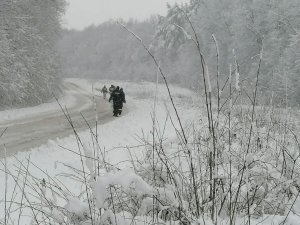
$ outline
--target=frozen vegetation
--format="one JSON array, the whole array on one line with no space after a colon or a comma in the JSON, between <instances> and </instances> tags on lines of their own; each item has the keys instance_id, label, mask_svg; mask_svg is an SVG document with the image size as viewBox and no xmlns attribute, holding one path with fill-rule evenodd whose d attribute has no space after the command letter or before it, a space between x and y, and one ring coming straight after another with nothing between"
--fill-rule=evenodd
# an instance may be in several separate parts
<instances>
[{"instance_id":1,"label":"frozen vegetation","mask_svg":"<svg viewBox=\"0 0 300 225\"><path fill-rule=\"evenodd\" d=\"M68 137L49 141L36 149L0 160L0 213L0 224L132 225L160 224L189 225L285 225L298 225L300 220L300 153L299 88L300 24L298 0L265 1L253 0L191 0L189 4L169 6L167 17L154 16L145 22L128 21L111 21L96 27L90 27L83 31L64 31L64 36L58 46L63 57L65 76L78 76L86 79L72 78L69 82L85 87L84 95L101 89L103 85L116 84L124 88L127 102L122 116L108 121L100 125L96 106L98 98L92 97L95 115L93 120L85 120L85 132L74 127L76 122L66 106L60 104L61 110L73 134ZM17 28L14 33L12 29L0 29L4 38L0 40L1 52L9 57L0 57L0 82L8 82L0 88L3 107L43 101L55 90L59 67L54 48L59 24L59 16L65 4L60 1L4 1L5 13L10 12L4 25ZM25 120L27 114L53 110L54 103L29 109L2 112L0 122L13 120L6 115L14 113L13 117ZM50 17L48 27L41 22L45 13ZM27 96L11 85L18 85L26 90ZM14 82L15 77L6 74L16 74L18 82L25 82L28 86ZM29 9L37 14L28 18ZM3 146L4 153L10 150Z\"/></svg>"},{"instance_id":2,"label":"frozen vegetation","mask_svg":"<svg viewBox=\"0 0 300 225\"><path fill-rule=\"evenodd\" d=\"M1 183L6 184L1 186L1 210L7 213L1 217L4 224L16 224L19 219L21 224L107 224L119 225L159 223L166 224L281 224L298 225L300 209L299 188L299 150L297 122L298 117L293 112L269 107L254 107L249 104L227 104L220 112L213 115L214 123L214 136L211 135L205 108L205 101L189 90L172 86L170 88L182 125L182 130L171 103L165 86L148 83L122 83L129 103L125 110L125 115L109 123L78 133L74 129L74 135L67 138L49 142L45 145L26 153L21 153L16 156L2 160L1 170L8 175L1 174ZM86 86L86 90L90 90L93 83L82 80L71 80ZM108 83L119 83L111 81L101 81L93 84L97 89Z\"/></svg>"},{"instance_id":3,"label":"frozen vegetation","mask_svg":"<svg viewBox=\"0 0 300 225\"><path fill-rule=\"evenodd\" d=\"M64 11L65 4L64 0L55 0L51 1L37 0L19 0L15 1L7 0L1 0L0 3L0 94L0 109L39 104L48 100L54 96L52 94L58 91L59 78L61 75L61 66L56 47L59 36L61 15Z\"/></svg>"},{"instance_id":4,"label":"frozen vegetation","mask_svg":"<svg viewBox=\"0 0 300 225\"><path fill-rule=\"evenodd\" d=\"M202 90L203 84L198 80L201 75L200 59L192 40L194 36L187 17L194 25L199 41L213 80L216 80L216 54L215 45L212 34L219 43L220 63L219 71L222 82L226 81L229 70L229 64L233 62L235 57L233 51L240 66L241 84L244 91L250 92L249 86L255 78L255 71L253 66L257 61L260 49L264 49L264 61L261 69L262 74L259 86L260 101L266 103L273 96L279 106L285 99L286 86L288 90L288 98L291 104L299 106L300 101L299 82L299 52L300 46L299 37L300 21L299 12L300 2L296 0L250 0L192 0L189 4L181 6L176 5L170 6L167 17L153 17L144 22L130 21L125 25L132 30L143 39L146 45L151 47L151 51L155 54L165 71L170 82L180 84L186 87ZM66 62L63 73L67 76L90 77L103 79L142 80L155 81L155 69L150 57L145 53L139 44L114 21L110 21L101 25L88 27L83 31L65 31L60 44L60 51ZM216 86L216 82L211 83Z\"/></svg>"}]
</instances>

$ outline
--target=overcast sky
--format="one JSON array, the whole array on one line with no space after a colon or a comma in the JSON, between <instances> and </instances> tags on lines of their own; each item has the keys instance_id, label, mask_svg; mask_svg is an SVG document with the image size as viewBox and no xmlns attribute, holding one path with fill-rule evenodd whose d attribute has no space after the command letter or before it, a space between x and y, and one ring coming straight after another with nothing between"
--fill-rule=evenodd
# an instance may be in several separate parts
<instances>
[{"instance_id":1,"label":"overcast sky","mask_svg":"<svg viewBox=\"0 0 300 225\"><path fill-rule=\"evenodd\" d=\"M148 18L152 14L156 14L165 15L167 11L167 7L166 6L167 2L171 4L185 2L189 2L189 0L66 0L69 4L66 14L64 18L64 26L68 28L77 29L82 29L88 26L93 24L97 25L107 20L112 19L122 18L126 20L130 18L133 18L141 20Z\"/></svg>"}]
</instances>

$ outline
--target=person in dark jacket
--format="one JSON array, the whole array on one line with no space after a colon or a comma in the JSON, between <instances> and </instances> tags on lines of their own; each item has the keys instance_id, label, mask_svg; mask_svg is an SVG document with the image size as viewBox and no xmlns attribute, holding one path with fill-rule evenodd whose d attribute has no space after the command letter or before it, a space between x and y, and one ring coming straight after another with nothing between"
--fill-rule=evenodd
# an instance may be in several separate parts
<instances>
[{"instance_id":1,"label":"person in dark jacket","mask_svg":"<svg viewBox=\"0 0 300 225\"><path fill-rule=\"evenodd\" d=\"M121 105L120 104L121 107L119 109L118 114L121 115L123 106L123 103L126 103L125 94L123 90L123 88L121 88L120 91Z\"/></svg>"},{"instance_id":2,"label":"person in dark jacket","mask_svg":"<svg viewBox=\"0 0 300 225\"><path fill-rule=\"evenodd\" d=\"M117 117L119 114L119 110L121 109L122 111L123 103L120 90L118 85L115 90L112 92L110 97L109 102L113 101L113 116Z\"/></svg>"},{"instance_id":3,"label":"person in dark jacket","mask_svg":"<svg viewBox=\"0 0 300 225\"><path fill-rule=\"evenodd\" d=\"M111 85L109 88L110 98L112 93L115 89L116 89L114 85Z\"/></svg>"}]
</instances>

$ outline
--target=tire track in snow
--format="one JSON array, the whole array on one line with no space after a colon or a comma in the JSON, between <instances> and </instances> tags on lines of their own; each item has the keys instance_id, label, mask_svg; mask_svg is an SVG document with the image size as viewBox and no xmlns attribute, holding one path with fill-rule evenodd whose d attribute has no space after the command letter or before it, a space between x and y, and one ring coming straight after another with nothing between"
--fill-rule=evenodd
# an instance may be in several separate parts
<instances>
[{"instance_id":1,"label":"tire track in snow","mask_svg":"<svg viewBox=\"0 0 300 225\"><path fill-rule=\"evenodd\" d=\"M65 137L73 134L71 127L57 103L57 107L53 110L42 112L38 114L34 113L32 115L28 114L22 118L17 118L14 120L0 122L0 127L7 127L7 130L0 140L0 145L2 149L0 152L0 158L4 157L3 145L5 145L7 152L7 156L11 156L21 151L28 151L32 148L37 147L48 142L48 140ZM88 92L78 84L70 82L64 82L63 87L66 94L74 98L75 103L67 109L78 132L79 131L88 129L86 124L80 113L84 116L91 126L95 126L95 120L96 116L94 111L93 98L92 94ZM113 119L111 105L105 100L102 97L96 96L96 101L98 117L98 125L108 122Z\"/></svg>"}]
</instances>

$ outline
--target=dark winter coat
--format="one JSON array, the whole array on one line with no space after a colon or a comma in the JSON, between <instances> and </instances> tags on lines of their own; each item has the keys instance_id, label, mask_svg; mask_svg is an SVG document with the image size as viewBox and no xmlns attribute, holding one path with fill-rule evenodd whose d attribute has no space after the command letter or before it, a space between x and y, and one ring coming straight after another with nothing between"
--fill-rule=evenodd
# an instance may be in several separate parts
<instances>
[{"instance_id":1,"label":"dark winter coat","mask_svg":"<svg viewBox=\"0 0 300 225\"><path fill-rule=\"evenodd\" d=\"M113 107L116 108L122 109L123 105L123 100L122 95L119 89L115 89L117 90L114 90L111 94L109 101L109 103L112 99L113 103Z\"/></svg>"},{"instance_id":2,"label":"dark winter coat","mask_svg":"<svg viewBox=\"0 0 300 225\"><path fill-rule=\"evenodd\" d=\"M126 103L125 94L122 88L120 90L120 96L122 103L122 107L124 102L125 103Z\"/></svg>"}]
</instances>

